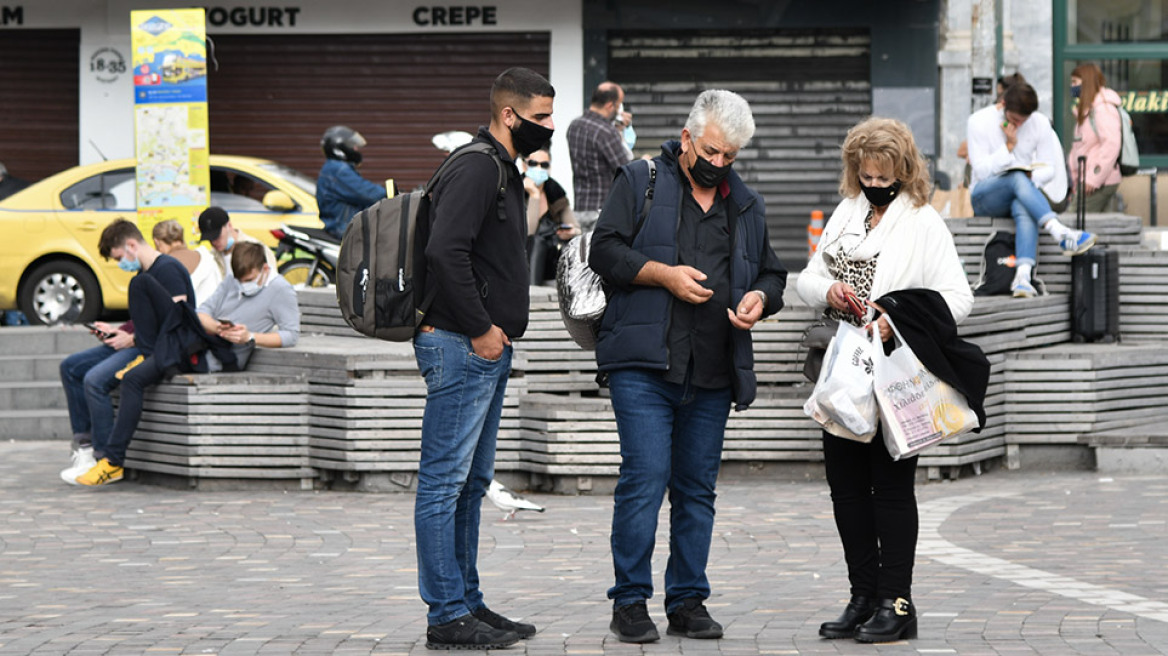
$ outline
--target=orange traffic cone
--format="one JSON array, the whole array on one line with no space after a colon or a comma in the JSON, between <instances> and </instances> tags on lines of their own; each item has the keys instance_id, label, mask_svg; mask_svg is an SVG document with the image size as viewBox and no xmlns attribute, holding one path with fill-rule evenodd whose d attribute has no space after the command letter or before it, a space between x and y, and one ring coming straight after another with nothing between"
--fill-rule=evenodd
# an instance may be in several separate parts
<instances>
[{"instance_id":1,"label":"orange traffic cone","mask_svg":"<svg viewBox=\"0 0 1168 656\"><path fill-rule=\"evenodd\" d=\"M811 218L807 228L808 238L808 256L809 258L815 254L822 235L824 222L823 216L823 212L819 210L815 210L811 212Z\"/></svg>"}]
</instances>

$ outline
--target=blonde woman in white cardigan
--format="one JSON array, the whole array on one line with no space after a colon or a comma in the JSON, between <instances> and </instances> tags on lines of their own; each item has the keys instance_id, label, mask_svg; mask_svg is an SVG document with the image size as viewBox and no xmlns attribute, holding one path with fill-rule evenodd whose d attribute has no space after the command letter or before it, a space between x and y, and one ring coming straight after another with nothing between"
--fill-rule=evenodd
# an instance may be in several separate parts
<instances>
[{"instance_id":1,"label":"blonde woman in white cardigan","mask_svg":"<svg viewBox=\"0 0 1168 656\"><path fill-rule=\"evenodd\" d=\"M850 129L843 146L840 191L844 198L826 224L818 250L796 281L800 298L829 317L865 326L873 312L860 319L849 312L847 298L875 299L901 289L926 288L939 292L957 323L966 318L974 300L952 238L943 220L928 203L930 184L927 168L906 125L894 119L871 118ZM887 642L916 636L916 613L911 601L911 582L918 523L914 484L917 457L893 461L880 434L866 444L823 433L825 464L837 527L844 547L852 598L839 618L821 625L820 635L827 638L852 638L864 642ZM883 316L871 324L884 342L891 338L891 329Z\"/></svg>"}]
</instances>

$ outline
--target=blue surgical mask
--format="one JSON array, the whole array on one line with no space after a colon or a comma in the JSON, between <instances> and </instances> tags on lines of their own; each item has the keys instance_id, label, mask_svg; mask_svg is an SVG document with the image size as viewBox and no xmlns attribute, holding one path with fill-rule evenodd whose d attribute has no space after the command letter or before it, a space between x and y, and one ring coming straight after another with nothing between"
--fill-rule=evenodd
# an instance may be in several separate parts
<instances>
[{"instance_id":1,"label":"blue surgical mask","mask_svg":"<svg viewBox=\"0 0 1168 656\"><path fill-rule=\"evenodd\" d=\"M141 264L139 260L135 259L131 260L128 255L119 260L118 265L121 270L132 273L137 272L141 270Z\"/></svg>"},{"instance_id":2,"label":"blue surgical mask","mask_svg":"<svg viewBox=\"0 0 1168 656\"><path fill-rule=\"evenodd\" d=\"M230 251L233 247L235 243L235 239L233 236L229 236L225 246L224 251Z\"/></svg>"},{"instance_id":3,"label":"blue surgical mask","mask_svg":"<svg viewBox=\"0 0 1168 656\"><path fill-rule=\"evenodd\" d=\"M637 136L635 130L631 124L624 129L623 138L629 150L631 150L635 147Z\"/></svg>"},{"instance_id":4,"label":"blue surgical mask","mask_svg":"<svg viewBox=\"0 0 1168 656\"><path fill-rule=\"evenodd\" d=\"M1072 85L1070 88L1070 96L1073 98L1080 98L1081 94L1081 85Z\"/></svg>"},{"instance_id":5,"label":"blue surgical mask","mask_svg":"<svg viewBox=\"0 0 1168 656\"><path fill-rule=\"evenodd\" d=\"M527 168L525 172L526 176L534 181L538 186L543 184L549 179L549 172L542 168Z\"/></svg>"},{"instance_id":6,"label":"blue surgical mask","mask_svg":"<svg viewBox=\"0 0 1168 656\"><path fill-rule=\"evenodd\" d=\"M257 281L240 282L241 290L241 294L246 297L254 296L259 293L261 286Z\"/></svg>"},{"instance_id":7,"label":"blue surgical mask","mask_svg":"<svg viewBox=\"0 0 1168 656\"><path fill-rule=\"evenodd\" d=\"M244 282L240 282L241 294L245 297L251 297L257 295L261 290L263 286L265 278L265 274L261 272L261 274L251 281Z\"/></svg>"}]
</instances>

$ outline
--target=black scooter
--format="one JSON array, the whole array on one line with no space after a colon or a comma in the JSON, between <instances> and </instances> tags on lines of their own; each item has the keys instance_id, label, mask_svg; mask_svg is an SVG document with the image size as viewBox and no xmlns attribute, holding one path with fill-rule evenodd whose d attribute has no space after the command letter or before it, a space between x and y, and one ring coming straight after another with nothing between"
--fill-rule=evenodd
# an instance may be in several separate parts
<instances>
[{"instance_id":1,"label":"black scooter","mask_svg":"<svg viewBox=\"0 0 1168 656\"><path fill-rule=\"evenodd\" d=\"M276 251L277 261L290 252L293 258L279 265L279 273L295 287L326 287L336 283L336 269L339 256L340 241L323 229L312 228L282 224L280 228L270 231L279 241Z\"/></svg>"}]
</instances>

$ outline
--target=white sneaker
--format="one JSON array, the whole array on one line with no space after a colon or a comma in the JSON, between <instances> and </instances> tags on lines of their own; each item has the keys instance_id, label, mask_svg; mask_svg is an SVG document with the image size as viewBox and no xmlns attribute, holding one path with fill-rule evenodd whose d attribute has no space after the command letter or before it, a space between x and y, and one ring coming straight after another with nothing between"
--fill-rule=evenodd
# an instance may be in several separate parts
<instances>
[{"instance_id":1,"label":"white sneaker","mask_svg":"<svg viewBox=\"0 0 1168 656\"><path fill-rule=\"evenodd\" d=\"M96 465L92 447L84 447L77 450L73 451L71 466L61 471L60 476L65 482L74 485L79 485L76 479L87 472Z\"/></svg>"}]
</instances>

